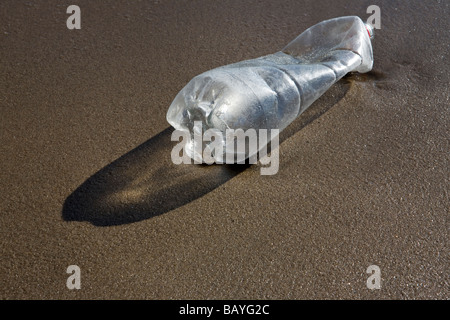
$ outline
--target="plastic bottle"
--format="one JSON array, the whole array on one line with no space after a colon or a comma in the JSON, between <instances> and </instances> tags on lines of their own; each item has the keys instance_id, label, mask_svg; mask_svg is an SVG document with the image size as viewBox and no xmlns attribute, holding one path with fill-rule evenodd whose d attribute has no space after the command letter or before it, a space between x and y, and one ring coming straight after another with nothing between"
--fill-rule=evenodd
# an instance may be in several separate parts
<instances>
[{"instance_id":1,"label":"plastic bottle","mask_svg":"<svg viewBox=\"0 0 450 320\"><path fill-rule=\"evenodd\" d=\"M373 57L371 41L373 30L371 26L366 24L357 16L348 16L326 20L311 27L302 33L279 52L254 59L223 66L203 73L193 78L176 96L167 113L167 120L175 129L188 132L193 138L195 121L201 121L203 130L214 129L224 133L228 129L277 129L282 130L304 111L331 86L349 72L369 72L373 65ZM192 159L201 158L201 154L196 154L192 138L187 147L187 153Z\"/></svg>"}]
</instances>

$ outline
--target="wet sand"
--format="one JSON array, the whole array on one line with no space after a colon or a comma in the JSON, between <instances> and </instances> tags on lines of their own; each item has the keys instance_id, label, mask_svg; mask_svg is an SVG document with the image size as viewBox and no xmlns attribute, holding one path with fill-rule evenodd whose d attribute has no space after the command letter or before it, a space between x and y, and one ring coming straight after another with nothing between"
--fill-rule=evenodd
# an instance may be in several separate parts
<instances>
[{"instance_id":1,"label":"wet sand","mask_svg":"<svg viewBox=\"0 0 450 320\"><path fill-rule=\"evenodd\" d=\"M448 219L449 197L449 41L449 4L444 1L200 1L76 1L81 9L81 30L66 29L68 1L6 1L0 2L0 161L2 168L0 172L0 299L449 299ZM381 25L373 42L375 62L372 73L348 76L339 82L282 133L279 172L272 176L260 176L260 166L175 166L170 160L170 128L164 117L174 96L192 77L211 68L276 52L308 27L323 20L344 15L357 15L367 20L366 8L374 3L381 8ZM368 290L366 267L377 264L381 270L381 290ZM67 266L78 265L81 270L81 290L67 290Z\"/></svg>"}]
</instances>

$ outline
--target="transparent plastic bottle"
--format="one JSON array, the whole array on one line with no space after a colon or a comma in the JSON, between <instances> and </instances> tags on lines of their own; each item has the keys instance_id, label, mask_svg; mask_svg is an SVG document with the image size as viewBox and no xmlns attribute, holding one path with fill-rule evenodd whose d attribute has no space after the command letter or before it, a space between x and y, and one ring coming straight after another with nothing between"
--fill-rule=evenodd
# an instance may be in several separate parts
<instances>
[{"instance_id":1,"label":"transparent plastic bottle","mask_svg":"<svg viewBox=\"0 0 450 320\"><path fill-rule=\"evenodd\" d=\"M280 131L287 126L336 82L349 72L369 72L373 65L373 57L371 41L373 30L371 26L364 23L358 16L346 16L323 21L307 29L280 51L273 54L220 67L203 73L193 78L176 96L167 113L167 120L175 129L189 132L191 139L186 148L189 156L193 159L201 159L202 154L196 154L193 144L194 127L194 122L201 121L203 131L213 129L224 133L228 129L276 129ZM223 141L224 150L227 142ZM252 156L246 153L246 157Z\"/></svg>"}]
</instances>

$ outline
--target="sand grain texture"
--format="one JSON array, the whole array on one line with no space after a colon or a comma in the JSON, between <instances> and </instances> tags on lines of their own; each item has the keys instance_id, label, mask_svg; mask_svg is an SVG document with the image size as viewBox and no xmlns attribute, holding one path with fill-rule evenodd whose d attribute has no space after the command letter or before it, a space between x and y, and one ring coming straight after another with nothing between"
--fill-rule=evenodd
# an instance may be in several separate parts
<instances>
[{"instance_id":1,"label":"sand grain texture","mask_svg":"<svg viewBox=\"0 0 450 320\"><path fill-rule=\"evenodd\" d=\"M17 1L0 1L0 214L0 299L449 299L448 215L449 199L449 7L448 1L378 1L383 18L374 40L374 71L364 75L350 75L337 84L286 130L280 148L280 170L275 176L261 176L257 165L242 168L185 166L181 169L170 162L169 128L164 116L174 96L193 76L215 67L276 52L305 29L322 20L345 15L357 15L367 20L366 8L374 1L77 1L82 15L82 30L67 30L66 25L68 1ZM66 267L76 263L82 271L82 289L69 291L66 287ZM381 267L382 290L366 289L367 267L373 263Z\"/></svg>"}]
</instances>

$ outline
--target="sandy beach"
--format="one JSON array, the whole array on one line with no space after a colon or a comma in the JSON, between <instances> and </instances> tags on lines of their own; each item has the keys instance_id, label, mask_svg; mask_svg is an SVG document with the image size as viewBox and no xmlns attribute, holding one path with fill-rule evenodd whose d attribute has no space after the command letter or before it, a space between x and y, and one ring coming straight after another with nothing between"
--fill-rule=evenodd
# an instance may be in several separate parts
<instances>
[{"instance_id":1,"label":"sandy beach","mask_svg":"<svg viewBox=\"0 0 450 320\"><path fill-rule=\"evenodd\" d=\"M0 207L0 299L449 299L448 217L449 213L449 102L450 3L446 1L255 1L59 1L0 1ZM212 68L277 52L303 31L318 22L339 16L356 15L367 21L370 4L381 8L381 26L373 38L374 69L366 74L351 74L339 81L281 134L279 172L271 176L260 175L260 165L174 165L170 159L172 130L166 120L166 113L177 92L193 77ZM66 7L74 4L81 8L81 30L68 30ZM80 266L81 290L70 290L66 287L68 265ZM368 266L377 265L381 271L381 290L367 289Z\"/></svg>"}]
</instances>

